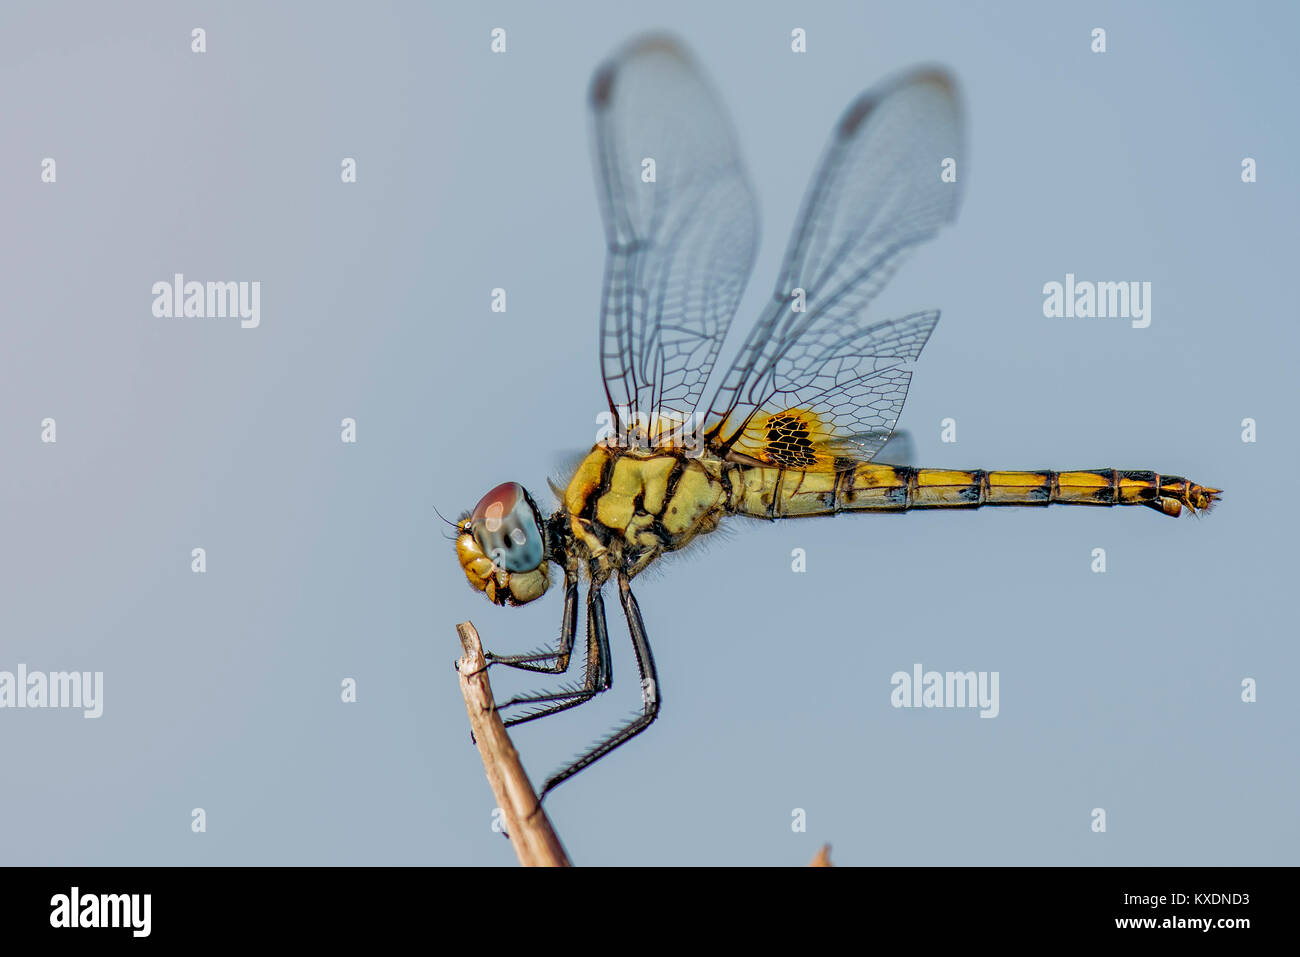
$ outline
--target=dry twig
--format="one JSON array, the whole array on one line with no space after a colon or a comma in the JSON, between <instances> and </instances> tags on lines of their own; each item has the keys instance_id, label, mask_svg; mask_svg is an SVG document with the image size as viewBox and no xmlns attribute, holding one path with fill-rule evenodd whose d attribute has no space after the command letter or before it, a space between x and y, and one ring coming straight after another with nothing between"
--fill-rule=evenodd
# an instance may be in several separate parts
<instances>
[{"instance_id":1,"label":"dry twig","mask_svg":"<svg viewBox=\"0 0 1300 957\"><path fill-rule=\"evenodd\" d=\"M490 786L505 817L507 830L520 862L523 866L572 866L570 861L544 810L540 808L535 792L522 766L517 753L495 708L479 634L469 621L456 626L464 654L457 664L461 689L466 705L473 738L479 749ZM809 866L831 867L828 845L823 845Z\"/></svg>"},{"instance_id":2,"label":"dry twig","mask_svg":"<svg viewBox=\"0 0 1300 957\"><path fill-rule=\"evenodd\" d=\"M820 849L808 866L819 867L830 867L834 866L830 859L830 845L826 844Z\"/></svg>"},{"instance_id":3,"label":"dry twig","mask_svg":"<svg viewBox=\"0 0 1300 957\"><path fill-rule=\"evenodd\" d=\"M466 704L472 735L481 755L490 786L504 815L508 834L521 864L525 866L572 866L544 810L540 808L536 794L520 762L519 757L495 708L479 634L470 622L463 622L456 627L465 654L457 663L460 685Z\"/></svg>"}]
</instances>

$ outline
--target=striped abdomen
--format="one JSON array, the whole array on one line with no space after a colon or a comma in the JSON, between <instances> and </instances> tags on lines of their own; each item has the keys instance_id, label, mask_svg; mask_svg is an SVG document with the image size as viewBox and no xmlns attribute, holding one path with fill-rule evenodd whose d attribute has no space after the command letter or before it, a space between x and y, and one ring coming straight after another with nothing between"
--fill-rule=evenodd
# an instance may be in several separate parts
<instances>
[{"instance_id":1,"label":"striped abdomen","mask_svg":"<svg viewBox=\"0 0 1300 957\"><path fill-rule=\"evenodd\" d=\"M1075 471L965 471L876 465L867 463L831 473L737 466L742 482L733 490L732 509L737 513L766 518L779 518L833 514L845 511L959 507L974 508L989 505L1145 505L1174 517L1186 506L1197 512L1211 507L1220 490L1194 484L1184 478L1145 471L1102 469Z\"/></svg>"}]
</instances>

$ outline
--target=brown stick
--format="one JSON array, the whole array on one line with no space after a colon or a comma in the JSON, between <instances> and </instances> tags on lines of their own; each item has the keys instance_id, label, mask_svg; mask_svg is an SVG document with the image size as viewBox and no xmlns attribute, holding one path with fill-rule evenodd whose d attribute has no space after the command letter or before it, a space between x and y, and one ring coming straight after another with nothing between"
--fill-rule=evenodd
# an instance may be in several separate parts
<instances>
[{"instance_id":1,"label":"brown stick","mask_svg":"<svg viewBox=\"0 0 1300 957\"><path fill-rule=\"evenodd\" d=\"M457 662L460 686L466 705L472 735L480 751L489 784L504 815L508 834L522 866L572 866L570 861L544 810L539 807L535 792L521 764L517 753L495 708L480 639L475 627L468 621L456 626L465 655Z\"/></svg>"}]
</instances>

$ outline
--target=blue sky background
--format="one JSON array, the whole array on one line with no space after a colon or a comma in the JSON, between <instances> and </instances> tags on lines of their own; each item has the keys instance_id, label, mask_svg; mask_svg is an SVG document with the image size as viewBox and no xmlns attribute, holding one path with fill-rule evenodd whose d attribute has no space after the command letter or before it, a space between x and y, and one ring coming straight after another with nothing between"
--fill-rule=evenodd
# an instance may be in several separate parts
<instances>
[{"instance_id":1,"label":"blue sky background","mask_svg":"<svg viewBox=\"0 0 1300 957\"><path fill-rule=\"evenodd\" d=\"M494 609L466 586L433 508L458 513L499 481L519 480L547 503L546 482L591 443L603 402L594 342L604 250L586 141L585 85L596 64L638 30L671 28L694 50L731 110L761 205L763 240L738 332L766 299L800 198L833 121L859 90L916 61L945 63L961 80L969 122L960 220L908 263L872 308L882 318L937 306L944 315L917 368L904 418L922 465L999 468L1151 468L1227 489L1221 508L1202 520L1168 520L1147 509L992 510L741 525L638 587L666 702L654 728L554 793L547 805L574 861L585 864L803 864L828 840L839 864L1295 864L1299 845L1295 631L1296 318L1296 7L1284 4L661 4L6 5L0 13L0 275L5 295L0 334L0 669L104 671L104 712L1 710L0 861L21 864L510 864L452 672L456 622L472 617L492 650L529 650L557 632L560 596L520 609ZM536 782L640 703L623 622L612 620L616 688L603 700L514 734ZM178 271L193 279L262 281L262 324L154 318L150 286ZM927 669L1000 671L1001 714L891 708L889 676L920 661ZM1153 283L1152 325L1044 319L1041 286L1065 277ZM507 673L493 678L502 695L548 682ZM358 159L358 184L338 182L342 157ZM343 416L358 420L358 444L338 441ZM508 30L508 53L489 53L489 31ZM808 53L789 52L791 28L808 30ZM58 444L38 441L44 417L58 419ZM190 573L192 547L207 548L208 573ZM508 313L488 311L495 286L508 289ZM57 159L58 183L40 183L42 158ZM206 28L208 53L189 52L194 26ZM1258 160L1258 183L1240 182L1244 156ZM339 702L344 677L357 679L358 703ZM1107 54L1088 50L1096 26L1108 30ZM1089 571L1093 548L1107 549L1107 574ZM1258 680L1258 703L1240 702L1244 677ZM945 417L957 419L958 443L939 442ZM1258 443L1240 441L1244 417L1258 420ZM1107 809L1107 833L1090 831L1092 808ZM807 574L789 570L794 547L807 550ZM193 807L206 809L208 832L190 832ZM793 809L807 811L807 833L791 832Z\"/></svg>"}]
</instances>

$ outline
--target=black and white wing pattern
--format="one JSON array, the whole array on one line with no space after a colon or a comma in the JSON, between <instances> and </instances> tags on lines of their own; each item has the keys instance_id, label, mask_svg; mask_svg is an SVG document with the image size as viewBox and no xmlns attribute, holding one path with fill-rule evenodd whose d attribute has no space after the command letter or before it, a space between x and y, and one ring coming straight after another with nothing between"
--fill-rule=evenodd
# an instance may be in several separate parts
<instances>
[{"instance_id":1,"label":"black and white wing pattern","mask_svg":"<svg viewBox=\"0 0 1300 957\"><path fill-rule=\"evenodd\" d=\"M608 399L623 441L641 445L687 421L697 405L751 270L757 241L757 211L728 117L706 81L680 46L668 37L652 36L634 41L595 71L589 97L597 187L608 246L600 326L600 362Z\"/></svg>"},{"instance_id":2,"label":"black and white wing pattern","mask_svg":"<svg viewBox=\"0 0 1300 957\"><path fill-rule=\"evenodd\" d=\"M911 376L910 369L939 317L933 310L871 325L863 313L909 251L955 217L961 195L955 175L960 169L963 132L961 108L951 78L939 69L909 71L858 98L841 117L808 189L788 247L773 297L724 377L706 416L706 440L715 452L788 467L829 468L840 459L869 459L888 441L902 408Z\"/></svg>"}]
</instances>

